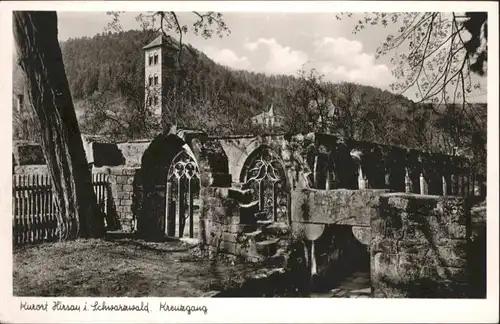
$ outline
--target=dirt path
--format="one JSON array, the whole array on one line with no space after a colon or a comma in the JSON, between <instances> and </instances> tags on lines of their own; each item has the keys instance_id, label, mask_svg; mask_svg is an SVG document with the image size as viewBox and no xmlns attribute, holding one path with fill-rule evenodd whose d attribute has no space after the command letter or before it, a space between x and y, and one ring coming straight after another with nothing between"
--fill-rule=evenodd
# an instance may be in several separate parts
<instances>
[{"instance_id":1,"label":"dirt path","mask_svg":"<svg viewBox=\"0 0 500 324\"><path fill-rule=\"evenodd\" d=\"M228 261L210 261L205 258L196 257L193 246L182 242L149 243L128 239L111 241L99 240L80 240L69 242L51 243L28 247L24 247L14 250L14 267L13 271L14 295L21 296L74 296L111 297L115 296L132 297L148 296L153 297L198 297L215 290L220 290L237 282L242 282L245 277L256 271L256 266L252 264L232 263Z\"/></svg>"}]
</instances>

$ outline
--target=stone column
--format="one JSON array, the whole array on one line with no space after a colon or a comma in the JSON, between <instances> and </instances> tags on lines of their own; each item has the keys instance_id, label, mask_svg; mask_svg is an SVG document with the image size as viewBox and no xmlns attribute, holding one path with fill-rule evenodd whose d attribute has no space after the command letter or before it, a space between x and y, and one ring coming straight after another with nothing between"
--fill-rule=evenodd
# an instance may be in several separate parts
<instances>
[{"instance_id":1,"label":"stone column","mask_svg":"<svg viewBox=\"0 0 500 324\"><path fill-rule=\"evenodd\" d=\"M361 189L367 189L367 181L365 175L363 174L363 170L361 164L360 164L358 168L358 188Z\"/></svg>"},{"instance_id":2,"label":"stone column","mask_svg":"<svg viewBox=\"0 0 500 324\"><path fill-rule=\"evenodd\" d=\"M427 182L422 172L420 175L419 179L420 183L420 193L421 195L425 195L428 194L428 187Z\"/></svg>"},{"instance_id":3,"label":"stone column","mask_svg":"<svg viewBox=\"0 0 500 324\"><path fill-rule=\"evenodd\" d=\"M122 231L129 232L133 232L135 227L134 220L134 213L132 209L134 194L134 187L133 187L135 175L137 170L135 168L121 167L109 168L109 181L111 188L112 202L113 208L109 208L111 212L116 212L117 219Z\"/></svg>"},{"instance_id":4,"label":"stone column","mask_svg":"<svg viewBox=\"0 0 500 324\"><path fill-rule=\"evenodd\" d=\"M412 191L412 187L413 187L411 179L409 173L409 169L407 166L405 169L405 192L407 193L411 193Z\"/></svg>"}]
</instances>

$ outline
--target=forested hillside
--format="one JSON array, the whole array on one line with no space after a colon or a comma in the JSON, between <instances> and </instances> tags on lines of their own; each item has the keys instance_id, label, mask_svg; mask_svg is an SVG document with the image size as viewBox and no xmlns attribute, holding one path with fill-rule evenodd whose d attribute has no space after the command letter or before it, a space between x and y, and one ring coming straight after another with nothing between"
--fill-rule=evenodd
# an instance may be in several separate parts
<instances>
[{"instance_id":1,"label":"forested hillside","mask_svg":"<svg viewBox=\"0 0 500 324\"><path fill-rule=\"evenodd\" d=\"M63 57L74 100L88 99L96 93L118 93L132 89L139 94L143 94L144 66L144 55L142 47L156 37L149 31L126 31L128 32L100 34L90 38L70 39L62 44ZM279 113L286 114L287 98L299 84L298 77L268 75L245 71L235 71L215 63L199 51L192 49L196 54L192 55L190 51L184 51L189 83L187 91L192 92L189 97L194 98L190 104L199 106L204 103L223 105L227 114L232 118L237 118L236 122L231 124L242 126L251 117L263 111L269 104L273 103ZM387 98L394 95L372 87L358 86L361 93L367 94L367 98L383 97ZM227 131L239 131L236 129Z\"/></svg>"},{"instance_id":2,"label":"forested hillside","mask_svg":"<svg viewBox=\"0 0 500 324\"><path fill-rule=\"evenodd\" d=\"M416 105L406 98L372 87L348 83L334 84L322 82L321 77L312 72L304 71L296 76L280 76L244 71L236 71L215 63L200 51L190 47L183 51L182 64L184 85L176 98L169 104L171 108L167 113L169 121L176 122L181 126L201 128L214 135L259 132L250 123L250 118L264 111L272 103L277 113L285 117L284 132L319 131L341 133L344 137L433 151L449 152L453 146L478 146L486 148L486 105L479 105L458 109L447 107L437 109L431 105ZM108 135L118 140L153 136L159 126L149 122L144 110L144 55L142 47L158 36L149 31L128 31L117 33L103 33L90 38L69 39L61 44L65 68L81 126L83 132ZM341 117L318 125L318 117L325 107L320 103L322 98L327 98L342 109ZM14 82L19 85L18 74L15 70ZM472 108L477 118L469 118ZM311 109L310 102L318 104Z\"/></svg>"}]
</instances>

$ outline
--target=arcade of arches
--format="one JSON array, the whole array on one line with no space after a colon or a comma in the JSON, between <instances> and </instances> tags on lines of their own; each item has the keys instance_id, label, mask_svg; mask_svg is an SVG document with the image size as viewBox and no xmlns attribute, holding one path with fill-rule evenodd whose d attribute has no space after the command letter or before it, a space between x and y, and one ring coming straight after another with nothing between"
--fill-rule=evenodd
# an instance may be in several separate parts
<instances>
[{"instance_id":1,"label":"arcade of arches","mask_svg":"<svg viewBox=\"0 0 500 324\"><path fill-rule=\"evenodd\" d=\"M110 201L107 207L107 228L134 233L145 240L160 240L171 237L196 239L213 251L236 255L255 262L271 260L284 265L296 251L301 251L301 259L316 278L332 278L331 271L349 264L370 273L373 296L383 296L417 294L406 286L398 285L398 281L409 276L420 282L431 282L447 296L461 295L467 284L464 280L469 274L470 240L471 225L484 226L484 218L479 222L470 219L471 201L485 198L484 177L470 173L465 159L456 157L421 152L363 142L338 142L334 136L322 134L211 137L199 130L181 129L174 133L158 135L154 140L119 143L90 142L85 145L87 157L95 172L106 173L110 186ZM14 172L25 165L15 165Z\"/></svg>"}]
</instances>

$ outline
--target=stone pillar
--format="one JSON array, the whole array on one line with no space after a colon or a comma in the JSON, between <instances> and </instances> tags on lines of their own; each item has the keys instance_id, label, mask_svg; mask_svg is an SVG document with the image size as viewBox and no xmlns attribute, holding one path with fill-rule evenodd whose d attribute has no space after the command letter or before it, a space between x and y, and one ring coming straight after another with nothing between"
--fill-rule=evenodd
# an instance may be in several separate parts
<instances>
[{"instance_id":1,"label":"stone pillar","mask_svg":"<svg viewBox=\"0 0 500 324\"><path fill-rule=\"evenodd\" d=\"M114 208L110 208L115 215L122 231L129 232L133 232L136 226L135 221L135 216L132 208L134 196L134 179L137 170L135 168L119 167L109 168L109 180L111 188L112 204Z\"/></svg>"},{"instance_id":2,"label":"stone pillar","mask_svg":"<svg viewBox=\"0 0 500 324\"><path fill-rule=\"evenodd\" d=\"M361 165L359 165L358 170L358 189L367 189L367 181L365 175L363 174L363 170Z\"/></svg>"},{"instance_id":3,"label":"stone pillar","mask_svg":"<svg viewBox=\"0 0 500 324\"><path fill-rule=\"evenodd\" d=\"M445 176L442 176L442 194L443 196L447 196L448 192L447 187L447 180Z\"/></svg>"},{"instance_id":4,"label":"stone pillar","mask_svg":"<svg viewBox=\"0 0 500 324\"><path fill-rule=\"evenodd\" d=\"M405 169L405 192L407 193L411 193L412 191L412 182L409 173L409 169L407 166Z\"/></svg>"},{"instance_id":5,"label":"stone pillar","mask_svg":"<svg viewBox=\"0 0 500 324\"><path fill-rule=\"evenodd\" d=\"M423 171L420 175L419 179L420 181L420 193L421 195L425 195L428 194L428 187L426 179L424 178Z\"/></svg>"},{"instance_id":6,"label":"stone pillar","mask_svg":"<svg viewBox=\"0 0 500 324\"><path fill-rule=\"evenodd\" d=\"M391 177L390 170L387 168L386 167L384 178L384 182L385 188L390 189L391 187L390 179Z\"/></svg>"},{"instance_id":7,"label":"stone pillar","mask_svg":"<svg viewBox=\"0 0 500 324\"><path fill-rule=\"evenodd\" d=\"M293 166L288 169L287 171L288 177L291 189L292 190L296 188L296 178L297 172L296 172L294 167Z\"/></svg>"},{"instance_id":8,"label":"stone pillar","mask_svg":"<svg viewBox=\"0 0 500 324\"><path fill-rule=\"evenodd\" d=\"M374 297L452 298L467 297L469 271L467 265L467 223L465 198L459 197L419 196L393 193L382 195L380 199L380 207L377 214L371 218L371 239L370 250L372 291Z\"/></svg>"},{"instance_id":9,"label":"stone pillar","mask_svg":"<svg viewBox=\"0 0 500 324\"><path fill-rule=\"evenodd\" d=\"M318 157L317 154L314 158L313 171L313 188L318 188L318 174L317 170L318 164Z\"/></svg>"},{"instance_id":10,"label":"stone pillar","mask_svg":"<svg viewBox=\"0 0 500 324\"><path fill-rule=\"evenodd\" d=\"M325 190L329 190L331 189L330 172L328 168L326 171L326 175Z\"/></svg>"},{"instance_id":11,"label":"stone pillar","mask_svg":"<svg viewBox=\"0 0 500 324\"><path fill-rule=\"evenodd\" d=\"M178 229L176 232L178 235L178 237L183 237L183 233L184 235L186 221L185 216L185 203L184 205L185 195L184 188L181 184L181 180L180 179L176 179L177 183L177 195L176 208L177 206L176 215L176 224Z\"/></svg>"}]
</instances>

